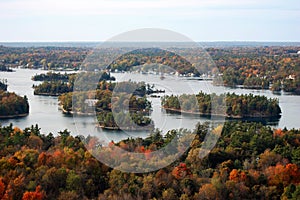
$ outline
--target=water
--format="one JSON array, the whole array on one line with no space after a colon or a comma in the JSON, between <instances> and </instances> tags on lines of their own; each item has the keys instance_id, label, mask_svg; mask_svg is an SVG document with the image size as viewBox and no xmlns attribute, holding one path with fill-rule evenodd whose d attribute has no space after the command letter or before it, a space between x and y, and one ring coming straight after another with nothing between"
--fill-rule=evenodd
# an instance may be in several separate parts
<instances>
[{"instance_id":1,"label":"water","mask_svg":"<svg viewBox=\"0 0 300 200\"><path fill-rule=\"evenodd\" d=\"M28 97L30 106L30 114L24 118L0 120L1 125L7 125L11 123L21 128L25 128L37 124L41 127L41 131L46 134L52 132L55 136L60 131L67 129L71 131L73 135L100 135L103 140L108 141L112 140L117 141L130 137L144 137L148 134L144 132L137 132L131 133L104 131L95 127L96 121L94 117L84 117L76 118L76 124L72 116L63 114L58 108L58 102L57 97L37 96L33 95L32 84L39 84L30 79L34 74L46 73L46 71L39 70L17 69L16 72L9 73L7 72L0 72L0 79L8 79L8 90L23 96L25 95ZM155 84L156 88L166 90L166 94L196 93L202 90L207 93L216 92L216 93L229 92L233 92L240 94L252 93L258 95L265 95L272 98L278 98L282 112L282 116L279 121L271 125L277 128L300 128L299 118L300 102L300 96L286 95L274 95L270 90L257 90L235 89L220 87L215 87L209 82L190 80L183 78L168 76L162 81L158 75L149 75L129 73L118 73L113 75L119 81L123 80L144 81L151 84ZM171 129L184 128L193 129L198 121L203 122L209 120L203 117L199 117L176 114L169 114L160 108L160 98L148 98L152 103L153 111L151 116L155 123L155 127L161 129L165 132Z\"/></svg>"}]
</instances>

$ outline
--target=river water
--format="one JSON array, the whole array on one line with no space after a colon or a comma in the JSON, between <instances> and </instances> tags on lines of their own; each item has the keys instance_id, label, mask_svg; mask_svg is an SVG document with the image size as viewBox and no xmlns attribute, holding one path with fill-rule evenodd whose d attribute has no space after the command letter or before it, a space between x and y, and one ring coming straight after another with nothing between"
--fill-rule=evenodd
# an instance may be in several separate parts
<instances>
[{"instance_id":1,"label":"river water","mask_svg":"<svg viewBox=\"0 0 300 200\"><path fill-rule=\"evenodd\" d=\"M46 71L39 70L18 69L14 72L0 72L0 79L8 79L8 90L23 96L24 95L28 96L30 107L30 113L27 117L15 119L0 120L0 125L7 125L11 123L15 126L22 128L30 127L32 125L38 124L41 129L42 133L48 134L51 131L55 136L60 131L67 129L71 131L73 135L102 135L103 140L109 141L111 140L118 141L130 137L144 137L148 134L144 132L133 132L129 133L109 131L104 131L94 126L96 122L94 117L84 117L73 119L73 117L62 113L58 108L58 102L57 97L37 96L33 95L32 85L40 83L30 80L34 74L46 73ZM144 81L150 84L154 84L157 89L165 89L167 94L197 93L202 90L207 93L216 92L214 93L233 92L240 94L252 93L256 95L265 95L272 98L278 98L282 112L282 116L278 122L267 123L276 128L300 128L299 118L300 104L300 96L290 95L285 94L281 95L276 95L268 90L254 90L235 88L214 87L209 81L190 80L186 78L181 78L173 76L166 76L162 81L159 75L155 75L132 73L115 73L111 75L116 77L118 81L126 80L139 81ZM164 134L167 130L182 128L193 129L197 122L202 122L210 120L204 117L189 116L177 114L169 114L160 108L160 98L148 98L152 103L153 111L151 115L156 128L163 130Z\"/></svg>"}]
</instances>

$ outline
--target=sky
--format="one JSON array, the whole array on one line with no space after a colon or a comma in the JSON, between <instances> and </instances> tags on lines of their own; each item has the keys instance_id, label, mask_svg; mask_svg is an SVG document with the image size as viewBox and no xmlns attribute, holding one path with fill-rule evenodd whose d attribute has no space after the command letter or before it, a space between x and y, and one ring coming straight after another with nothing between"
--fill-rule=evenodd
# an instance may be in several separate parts
<instances>
[{"instance_id":1,"label":"sky","mask_svg":"<svg viewBox=\"0 0 300 200\"><path fill-rule=\"evenodd\" d=\"M281 41L300 42L300 0L184 0L180 1L174 0L0 0L0 42L49 42L53 41L57 42L66 41L104 41L114 36L127 31L144 28L157 28L166 29L180 33L196 41Z\"/></svg>"}]
</instances>

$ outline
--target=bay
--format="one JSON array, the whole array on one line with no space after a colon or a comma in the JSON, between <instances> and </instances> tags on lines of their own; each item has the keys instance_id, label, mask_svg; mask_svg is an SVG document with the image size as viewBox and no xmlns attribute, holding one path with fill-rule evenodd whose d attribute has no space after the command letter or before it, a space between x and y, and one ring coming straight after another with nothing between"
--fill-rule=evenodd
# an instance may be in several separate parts
<instances>
[{"instance_id":1,"label":"bay","mask_svg":"<svg viewBox=\"0 0 300 200\"><path fill-rule=\"evenodd\" d=\"M0 72L0 79L7 79L8 83L8 90L23 96L25 95L29 98L30 112L28 116L23 118L0 120L0 125L9 125L10 123L21 128L25 128L37 124L41 127L41 132L45 134L52 133L55 135L60 131L67 129L74 135L98 135L102 140L109 141L113 140L117 141L131 137L145 137L149 134L146 132L130 132L106 131L95 127L96 121L94 117L78 117L74 120L72 116L63 114L58 108L58 101L57 97L38 96L34 95L32 85L41 83L39 82L31 81L31 77L36 74L46 73L48 71L40 70L16 69L15 72ZM290 95L287 94L277 95L268 90L253 90L237 88L233 88L217 87L213 86L211 82L207 81L189 80L188 78L165 75L164 80L158 75L150 74L128 73L111 73L116 77L118 81L144 81L150 84L154 84L157 89L165 89L167 94L197 93L201 91L208 93L214 92L218 94L226 92L241 94L253 93L255 95L264 95L270 98L278 98L282 112L282 116L278 122L266 123L275 128L300 128L299 118L300 104L300 96ZM149 98L152 103L153 111L151 115L156 128L161 129L165 133L169 130L182 128L193 129L197 122L209 121L209 119L204 117L200 117L166 113L161 107L159 98Z\"/></svg>"}]
</instances>

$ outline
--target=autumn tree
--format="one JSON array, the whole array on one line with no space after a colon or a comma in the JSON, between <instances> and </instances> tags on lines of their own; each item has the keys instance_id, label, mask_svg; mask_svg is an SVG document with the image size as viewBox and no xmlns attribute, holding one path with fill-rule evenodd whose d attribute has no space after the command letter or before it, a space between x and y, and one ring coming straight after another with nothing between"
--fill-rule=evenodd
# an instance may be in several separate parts
<instances>
[{"instance_id":1,"label":"autumn tree","mask_svg":"<svg viewBox=\"0 0 300 200\"><path fill-rule=\"evenodd\" d=\"M40 186L37 186L35 191L33 192L25 192L23 195L22 200L43 200L45 195L44 196L44 191L42 191Z\"/></svg>"}]
</instances>

